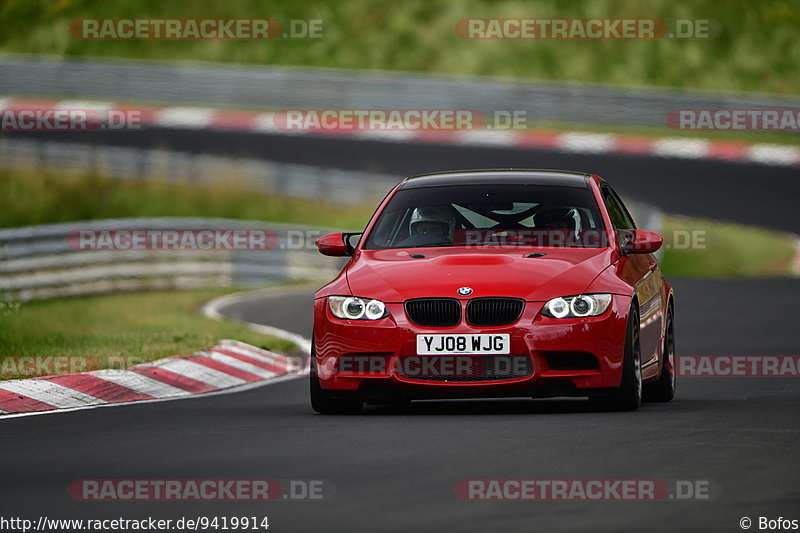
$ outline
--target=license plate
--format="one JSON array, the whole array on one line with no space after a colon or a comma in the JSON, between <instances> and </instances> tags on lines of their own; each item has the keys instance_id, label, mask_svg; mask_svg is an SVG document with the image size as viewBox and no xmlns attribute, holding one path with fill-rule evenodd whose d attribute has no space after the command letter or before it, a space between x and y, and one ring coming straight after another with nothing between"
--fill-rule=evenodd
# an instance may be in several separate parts
<instances>
[{"instance_id":1,"label":"license plate","mask_svg":"<svg viewBox=\"0 0 800 533\"><path fill-rule=\"evenodd\" d=\"M488 354L510 354L510 334L434 334L430 335L417 335L417 355L446 355L463 354L467 355Z\"/></svg>"}]
</instances>

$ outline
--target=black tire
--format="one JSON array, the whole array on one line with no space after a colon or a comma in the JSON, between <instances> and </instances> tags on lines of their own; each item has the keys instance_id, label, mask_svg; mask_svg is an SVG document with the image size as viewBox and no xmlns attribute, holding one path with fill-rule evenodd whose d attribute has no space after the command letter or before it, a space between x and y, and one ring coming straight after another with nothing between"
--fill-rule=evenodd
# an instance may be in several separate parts
<instances>
[{"instance_id":1,"label":"black tire","mask_svg":"<svg viewBox=\"0 0 800 533\"><path fill-rule=\"evenodd\" d=\"M641 358L639 336L639 316L637 307L632 306L629 315L626 336L622 374L620 386L610 391L607 396L589 398L592 404L603 410L614 411L634 411L640 407L642 398Z\"/></svg>"},{"instance_id":2,"label":"black tire","mask_svg":"<svg viewBox=\"0 0 800 533\"><path fill-rule=\"evenodd\" d=\"M312 341L309 378L310 386L310 396L312 408L318 413L323 414L339 415L348 414L357 414L361 412L363 404L360 400L354 399L343 399L333 398L330 392L321 388L318 377L315 356L315 348Z\"/></svg>"},{"instance_id":3,"label":"black tire","mask_svg":"<svg viewBox=\"0 0 800 533\"><path fill-rule=\"evenodd\" d=\"M655 381L646 385L644 391L644 400L648 402L668 402L674 399L676 388L676 372L674 322L674 313L671 304L668 309L665 333L664 346L664 350L661 373L659 378Z\"/></svg>"}]
</instances>

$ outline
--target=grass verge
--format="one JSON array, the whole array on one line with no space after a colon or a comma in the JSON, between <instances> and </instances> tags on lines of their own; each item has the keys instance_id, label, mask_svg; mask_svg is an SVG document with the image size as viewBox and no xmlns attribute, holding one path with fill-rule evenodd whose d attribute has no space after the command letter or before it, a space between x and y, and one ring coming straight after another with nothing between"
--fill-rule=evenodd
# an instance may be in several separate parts
<instances>
[{"instance_id":1,"label":"grass verge","mask_svg":"<svg viewBox=\"0 0 800 533\"><path fill-rule=\"evenodd\" d=\"M714 278L787 276L792 274L793 262L796 246L794 237L783 232L711 220L671 215L664 217L665 252L661 263L662 269L667 275Z\"/></svg>"},{"instance_id":2,"label":"grass verge","mask_svg":"<svg viewBox=\"0 0 800 533\"><path fill-rule=\"evenodd\" d=\"M236 177L222 178L216 182L200 186L187 182L143 180L121 180L96 175L84 176L67 176L49 173L23 173L0 170L0 227L9 227L94 219L130 217L187 216L201 216L270 221L354 230L363 228L374 210L374 206L344 207L320 201L283 197L247 189Z\"/></svg>"},{"instance_id":3,"label":"grass verge","mask_svg":"<svg viewBox=\"0 0 800 533\"><path fill-rule=\"evenodd\" d=\"M3 306L0 313L0 380L102 368L126 368L132 365L174 355L183 355L214 346L219 339L230 338L278 351L289 351L297 348L291 342L255 332L237 321L209 319L199 314L198 309L205 301L234 291L230 289L205 289L199 290L132 293L40 301ZM31 365L18 356L38 356L39 365ZM52 360L45 360L45 356L58 356Z\"/></svg>"},{"instance_id":4,"label":"grass verge","mask_svg":"<svg viewBox=\"0 0 800 533\"><path fill-rule=\"evenodd\" d=\"M398 2L367 0L298 2L294 0L231 0L223 3L215 0L119 0L111 3L91 0L6 0L0 4L0 50L5 52L171 60L203 60L224 62L413 71L607 83L623 86L655 85L728 91L762 91L792 95L800 93L800 77L795 73L800 62L797 29L800 24L800 5L790 0L747 0L672 2L657 0L410 0ZM70 21L82 18L241 18L324 19L324 38L309 40L138 40L76 39L69 34ZM711 39L601 40L461 39L454 29L458 20L467 18L581 19L594 18L713 20L717 30Z\"/></svg>"}]
</instances>

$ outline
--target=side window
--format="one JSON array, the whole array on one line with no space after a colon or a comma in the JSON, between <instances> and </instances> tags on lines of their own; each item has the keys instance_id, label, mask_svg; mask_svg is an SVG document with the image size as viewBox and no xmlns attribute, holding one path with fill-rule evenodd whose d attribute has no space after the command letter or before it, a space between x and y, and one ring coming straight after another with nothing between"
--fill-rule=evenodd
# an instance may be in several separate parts
<instances>
[{"instance_id":1,"label":"side window","mask_svg":"<svg viewBox=\"0 0 800 533\"><path fill-rule=\"evenodd\" d=\"M627 225L625 229L636 229L636 225L633 218L621 199L614 190L609 187L610 192L617 202L621 209L622 214Z\"/></svg>"},{"instance_id":2,"label":"side window","mask_svg":"<svg viewBox=\"0 0 800 533\"><path fill-rule=\"evenodd\" d=\"M377 227L374 228L372 238L374 242L380 246L388 246L392 241L397 239L398 233L402 233L401 229L402 215L406 212L403 210L399 210L393 212L387 213L387 216L383 217Z\"/></svg>"},{"instance_id":3,"label":"side window","mask_svg":"<svg viewBox=\"0 0 800 533\"><path fill-rule=\"evenodd\" d=\"M603 198L613 224L616 229L635 229L636 227L632 218L622 202L613 190L607 186L603 186L601 190Z\"/></svg>"}]
</instances>

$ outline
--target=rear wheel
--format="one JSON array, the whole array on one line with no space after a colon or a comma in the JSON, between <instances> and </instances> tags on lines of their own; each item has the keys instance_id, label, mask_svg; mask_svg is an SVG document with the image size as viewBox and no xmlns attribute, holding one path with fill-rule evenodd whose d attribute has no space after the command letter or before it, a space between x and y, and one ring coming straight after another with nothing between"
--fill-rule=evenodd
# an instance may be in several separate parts
<instances>
[{"instance_id":1,"label":"rear wheel","mask_svg":"<svg viewBox=\"0 0 800 533\"><path fill-rule=\"evenodd\" d=\"M637 409L641 406L642 392L641 359L639 336L639 315L636 307L632 306L629 315L624 353L623 368L620 386L610 392L607 396L590 398L591 403L604 410L621 411L632 411Z\"/></svg>"},{"instance_id":2,"label":"rear wheel","mask_svg":"<svg viewBox=\"0 0 800 533\"><path fill-rule=\"evenodd\" d=\"M323 414L356 414L361 412L363 404L360 400L354 399L341 399L332 397L331 392L321 388L319 381L316 363L315 352L315 347L312 341L309 378L310 384L310 395L312 408L318 413Z\"/></svg>"},{"instance_id":3,"label":"rear wheel","mask_svg":"<svg viewBox=\"0 0 800 533\"><path fill-rule=\"evenodd\" d=\"M644 400L650 402L669 402L674 398L676 389L675 345L674 324L674 313L671 305L668 309L665 332L663 358L661 374L659 378L654 382L647 384L644 389L645 395Z\"/></svg>"}]
</instances>

